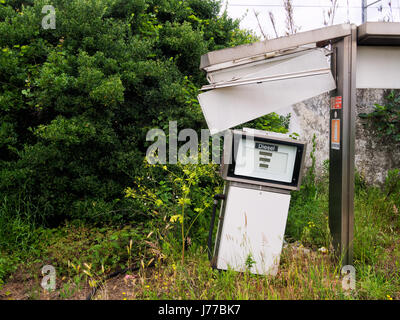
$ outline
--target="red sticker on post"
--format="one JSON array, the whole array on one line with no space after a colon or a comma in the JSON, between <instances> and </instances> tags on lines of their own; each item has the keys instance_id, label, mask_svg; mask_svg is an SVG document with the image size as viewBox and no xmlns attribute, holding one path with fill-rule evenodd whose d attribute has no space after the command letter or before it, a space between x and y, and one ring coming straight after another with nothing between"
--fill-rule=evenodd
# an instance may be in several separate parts
<instances>
[{"instance_id":1,"label":"red sticker on post","mask_svg":"<svg viewBox=\"0 0 400 320\"><path fill-rule=\"evenodd\" d=\"M331 131L331 148L335 150L340 150L340 119L334 119L332 120Z\"/></svg>"},{"instance_id":2,"label":"red sticker on post","mask_svg":"<svg viewBox=\"0 0 400 320\"><path fill-rule=\"evenodd\" d=\"M336 97L332 97L331 100L331 110L337 110L342 109L342 96L338 96Z\"/></svg>"}]
</instances>

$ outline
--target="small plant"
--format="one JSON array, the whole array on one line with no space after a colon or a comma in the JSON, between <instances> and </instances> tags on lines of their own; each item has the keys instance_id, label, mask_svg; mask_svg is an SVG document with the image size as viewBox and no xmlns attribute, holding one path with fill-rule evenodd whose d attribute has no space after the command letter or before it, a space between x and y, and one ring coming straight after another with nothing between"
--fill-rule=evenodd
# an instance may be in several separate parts
<instances>
[{"instance_id":1,"label":"small plant","mask_svg":"<svg viewBox=\"0 0 400 320\"><path fill-rule=\"evenodd\" d=\"M59 291L60 297L60 298L64 299L68 299L72 297L74 293L79 289L75 287L74 286L74 285L69 282L68 283L64 283L62 287Z\"/></svg>"},{"instance_id":2,"label":"small plant","mask_svg":"<svg viewBox=\"0 0 400 320\"><path fill-rule=\"evenodd\" d=\"M312 141L312 150L310 153L310 157L312 161L311 165L308 169L303 180L303 184L302 184L301 188L304 192L304 195L307 197L315 198L317 193L316 172L316 158L315 154L316 150L316 136L314 133Z\"/></svg>"},{"instance_id":3,"label":"small plant","mask_svg":"<svg viewBox=\"0 0 400 320\"><path fill-rule=\"evenodd\" d=\"M144 211L150 214L161 223L158 225L165 231L163 235L160 234L160 238L167 242L167 238L168 231L172 224L178 223L180 226L179 234L181 239L181 257L183 262L185 254L185 249L190 243L189 235L196 223L200 220L200 229L204 235L206 234L208 218L204 217L205 214L211 207L214 195L221 192L221 182L218 176L217 165L213 164L206 165L190 164L192 163L183 164L179 162L177 165L151 165L145 164L149 169L153 169L156 176L160 179L160 169L164 174L164 179L159 181L154 180L155 185L160 185L162 189L148 187L142 184L142 178L136 178L136 188L128 188L124 191L126 197L138 200L142 202ZM159 233L161 229L157 227L154 232ZM158 191L165 190L161 193Z\"/></svg>"},{"instance_id":4,"label":"small plant","mask_svg":"<svg viewBox=\"0 0 400 320\"><path fill-rule=\"evenodd\" d=\"M385 195L386 193L385 199L387 199L391 196L400 193L400 169L392 169L394 170L389 170L385 183Z\"/></svg>"},{"instance_id":5,"label":"small plant","mask_svg":"<svg viewBox=\"0 0 400 320\"><path fill-rule=\"evenodd\" d=\"M359 117L369 120L370 127L385 144L390 145L394 144L396 145L400 145L400 93L394 90L392 90L386 97L386 105L375 104L375 110L368 114L364 113L360 114Z\"/></svg>"},{"instance_id":6,"label":"small plant","mask_svg":"<svg viewBox=\"0 0 400 320\"><path fill-rule=\"evenodd\" d=\"M328 219L328 188L329 162L325 161L323 165L324 171L323 176L317 179L316 172L316 159L315 155L316 149L316 135L314 135L312 141L312 148L310 155L312 162L305 175L299 191L293 191L285 234L288 240L301 240L304 244L315 247L329 247L331 242Z\"/></svg>"},{"instance_id":7,"label":"small plant","mask_svg":"<svg viewBox=\"0 0 400 320\"><path fill-rule=\"evenodd\" d=\"M355 175L355 192L356 194L360 194L361 191L366 189L367 187L367 183L365 179L365 177L363 173L356 170Z\"/></svg>"},{"instance_id":8,"label":"small plant","mask_svg":"<svg viewBox=\"0 0 400 320\"><path fill-rule=\"evenodd\" d=\"M253 267L256 262L253 258L252 254L250 253L249 253L246 259L245 264L247 270L249 270Z\"/></svg>"}]
</instances>

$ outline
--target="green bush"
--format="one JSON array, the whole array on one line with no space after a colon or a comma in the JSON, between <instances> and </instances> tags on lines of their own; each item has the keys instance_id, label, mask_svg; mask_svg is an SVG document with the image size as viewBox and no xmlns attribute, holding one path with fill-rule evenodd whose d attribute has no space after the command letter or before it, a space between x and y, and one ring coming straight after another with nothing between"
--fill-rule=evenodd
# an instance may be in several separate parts
<instances>
[{"instance_id":1,"label":"green bush","mask_svg":"<svg viewBox=\"0 0 400 320\"><path fill-rule=\"evenodd\" d=\"M275 113L271 113L236 127L237 129L246 127L255 129L280 133L288 133L290 124L291 114L289 114L286 116L279 115ZM296 135L298 134L293 134Z\"/></svg>"},{"instance_id":2,"label":"green bush","mask_svg":"<svg viewBox=\"0 0 400 320\"><path fill-rule=\"evenodd\" d=\"M386 97L386 101L385 105L375 104L375 108L371 113L367 114L363 113L358 116L370 120L369 124L372 130L376 132L377 136L382 139L385 143L399 145L400 143L400 93L392 89Z\"/></svg>"},{"instance_id":3,"label":"green bush","mask_svg":"<svg viewBox=\"0 0 400 320\"><path fill-rule=\"evenodd\" d=\"M56 0L51 3L56 9L56 29L43 29L40 24L44 16L41 11L47 0L33 1L6 0L0 4L0 195L7 196L8 203L17 206L20 198L27 199L36 209L30 218L42 225L57 225L64 220L79 217L96 222L131 218L122 192L135 176L146 176L142 162L147 145L145 139L147 131L154 127L165 128L169 120L178 120L179 127L206 128L205 123L196 99L198 89L206 79L198 68L201 55L209 51L252 41L254 37L239 29L239 21L230 19L227 14L219 15L220 2L211 0L83 0Z\"/></svg>"},{"instance_id":4,"label":"green bush","mask_svg":"<svg viewBox=\"0 0 400 320\"><path fill-rule=\"evenodd\" d=\"M223 184L218 172L218 165L212 164L203 165L179 163L175 165L151 165L145 164L148 168L147 185L144 184L145 179L140 177L136 178L133 185L125 190L126 196L130 200L135 202L140 211L151 217L153 222L159 226L153 229L155 233L160 233L163 226L167 226L172 231L159 236L162 238L167 236L165 243L171 247L179 243L181 245L193 243L205 243L207 238L209 227L209 223L211 215L214 195L222 193L223 189Z\"/></svg>"},{"instance_id":5,"label":"green bush","mask_svg":"<svg viewBox=\"0 0 400 320\"><path fill-rule=\"evenodd\" d=\"M286 238L290 240L296 240L301 241L305 244L311 246L322 246L329 247L330 241L330 235L328 221L328 188L329 178L328 180L329 170L328 161L324 161L324 171L321 177L317 179L315 170L316 166L316 159L315 155L316 147L316 137L314 134L312 149L309 156L312 160L312 164L305 174L299 191L295 191L290 194L292 195L285 234Z\"/></svg>"}]
</instances>

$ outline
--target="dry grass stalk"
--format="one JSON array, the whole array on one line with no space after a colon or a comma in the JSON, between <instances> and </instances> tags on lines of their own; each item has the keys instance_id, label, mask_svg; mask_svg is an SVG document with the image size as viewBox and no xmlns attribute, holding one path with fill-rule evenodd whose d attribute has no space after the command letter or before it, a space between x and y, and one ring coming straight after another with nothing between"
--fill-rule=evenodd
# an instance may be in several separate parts
<instances>
[{"instance_id":1,"label":"dry grass stalk","mask_svg":"<svg viewBox=\"0 0 400 320\"><path fill-rule=\"evenodd\" d=\"M291 0L283 0L283 3L286 14L286 29L285 33L288 37L288 35L292 35L298 32L300 29L301 28L297 27L294 21L294 12L292 2Z\"/></svg>"},{"instance_id":2,"label":"dry grass stalk","mask_svg":"<svg viewBox=\"0 0 400 320\"><path fill-rule=\"evenodd\" d=\"M259 29L264 39L268 39L269 38L267 32L266 34L262 27L259 17L260 13L254 10L253 11L253 12L257 21Z\"/></svg>"},{"instance_id":3,"label":"dry grass stalk","mask_svg":"<svg viewBox=\"0 0 400 320\"><path fill-rule=\"evenodd\" d=\"M275 17L272 11L269 11L269 16L274 32L277 39L279 36L277 31Z\"/></svg>"},{"instance_id":4,"label":"dry grass stalk","mask_svg":"<svg viewBox=\"0 0 400 320\"><path fill-rule=\"evenodd\" d=\"M324 20L323 24L326 26L329 26L334 24L334 21L338 5L338 0L330 0L331 5L327 12L323 11Z\"/></svg>"}]
</instances>

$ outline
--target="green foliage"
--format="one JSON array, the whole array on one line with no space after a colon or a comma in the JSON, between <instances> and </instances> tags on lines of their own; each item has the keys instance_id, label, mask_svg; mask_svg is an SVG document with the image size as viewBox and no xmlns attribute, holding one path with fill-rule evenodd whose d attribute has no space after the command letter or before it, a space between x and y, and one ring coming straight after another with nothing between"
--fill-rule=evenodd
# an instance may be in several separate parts
<instances>
[{"instance_id":1,"label":"green foliage","mask_svg":"<svg viewBox=\"0 0 400 320\"><path fill-rule=\"evenodd\" d=\"M185 245L192 243L201 243L206 242L214 195L222 192L222 181L218 174L218 169L216 164L201 165L188 163L188 164L179 163L175 165L144 165L149 168L146 179L148 183L144 184L145 179L139 176L135 180L136 187L128 187L125 191L126 197L133 200L145 214L151 216L153 221L160 221L159 227L154 229L156 233L160 233L160 227L163 223L169 225L175 226L172 235L181 238L182 254L184 258ZM170 239L164 236L167 244Z\"/></svg>"},{"instance_id":2,"label":"green foliage","mask_svg":"<svg viewBox=\"0 0 400 320\"><path fill-rule=\"evenodd\" d=\"M156 259L160 260L163 256L159 248L159 241L152 229L158 226L156 222L138 221L133 225L117 226L104 225L101 227L85 224L80 221L76 220L54 229L48 229L40 227L36 228L26 221L10 220L5 222L3 218L0 222L5 228L0 230L0 283L21 266L27 272L32 271L36 275L39 261L42 264L52 264L57 270L58 276L70 275L76 277L76 272L70 266L82 266L86 263L91 266L92 272L106 274L116 270L139 266L140 262L144 260L148 261Z\"/></svg>"},{"instance_id":3,"label":"green foliage","mask_svg":"<svg viewBox=\"0 0 400 320\"><path fill-rule=\"evenodd\" d=\"M205 243L205 237L194 237L201 227L200 219L210 216L207 209L195 222L191 231L192 243L187 251L184 263L180 258L180 217L171 220L174 214L180 214L182 208L178 200L183 188L174 186L174 175L189 178L182 168L171 166L166 169L161 166L153 166L149 172L150 187L154 182L154 188L134 186L127 194L129 200L146 209L139 208L144 214L158 217L144 223L137 220L131 225L119 228L112 226L93 227L78 221L56 229L26 228L23 237L17 238L22 233L20 228L15 228L15 233L9 233L6 237L14 237L11 253L0 252L0 280L7 281L7 275L15 271L23 260L23 268L34 274L38 273L37 265L50 264L56 266L59 278L69 278L60 288L61 298L68 298L87 283L91 285L103 283L105 275L128 266L141 266L140 272L134 272L132 283L127 284L127 291L132 289L133 299L338 299L399 299L400 279L398 273L400 254L400 217L397 203L399 198L399 170L390 171L384 188L361 186L355 198L355 217L354 264L356 268L356 290L349 296L343 295L339 267L331 252L318 252L314 249L323 245L328 248L329 241L325 241L327 221L327 188L319 185L327 183L325 179L317 180L317 195L311 198L293 197L288 222L293 226L286 230L286 237L301 242L314 250L303 253L303 248L289 243L282 251L279 273L274 277L252 275L248 272L240 273L231 271L219 272L210 268L205 249L200 246ZM194 221L197 206L189 192L191 201L185 205L186 227ZM160 185L153 177L159 174L167 177ZM150 261L156 261L156 268L146 269ZM249 255L247 261L249 269L253 263ZM207 179L208 174L202 174L200 180ZM21 254L22 249L27 247L31 250ZM209 172L210 168L204 167L205 172ZM141 186L141 180L134 180ZM200 188L201 183L192 190ZM130 193L135 192L134 199ZM171 208L177 209L172 213Z\"/></svg>"},{"instance_id":4,"label":"green foliage","mask_svg":"<svg viewBox=\"0 0 400 320\"><path fill-rule=\"evenodd\" d=\"M386 194L385 198L387 199L391 199L396 202L396 203L399 207L400 203L399 201L400 199L396 197L400 192L400 169L394 169L389 171L385 181L384 189L384 193Z\"/></svg>"},{"instance_id":5,"label":"green foliage","mask_svg":"<svg viewBox=\"0 0 400 320\"><path fill-rule=\"evenodd\" d=\"M316 136L314 133L312 141L312 149L310 153L310 157L312 161L311 165L308 169L304 177L303 183L302 184L300 188L303 192L302 196L308 199L310 198L314 198L315 197L317 193L316 172L316 159L315 155L316 149Z\"/></svg>"},{"instance_id":6,"label":"green foliage","mask_svg":"<svg viewBox=\"0 0 400 320\"><path fill-rule=\"evenodd\" d=\"M246 259L245 264L247 270L249 270L253 267L256 262L253 258L251 254L249 254Z\"/></svg>"},{"instance_id":7,"label":"green foliage","mask_svg":"<svg viewBox=\"0 0 400 320\"><path fill-rule=\"evenodd\" d=\"M314 135L312 141L313 145L310 153L310 157L312 161L311 165L305 174L299 191L292 192L292 196L286 230L286 238L293 240L299 240L308 245L329 247L330 241L330 237L328 219L328 187L327 189L329 168L327 163L325 163L323 176L317 180L316 171L316 160L315 156L316 148L316 136Z\"/></svg>"},{"instance_id":8,"label":"green foliage","mask_svg":"<svg viewBox=\"0 0 400 320\"><path fill-rule=\"evenodd\" d=\"M298 195L292 197L285 234L285 237L290 241L300 241L305 245L314 247L314 248L323 246L328 248L330 244L330 235L328 221L328 196L325 194L319 194L313 198L301 198L302 194L300 190Z\"/></svg>"},{"instance_id":9,"label":"green foliage","mask_svg":"<svg viewBox=\"0 0 400 320\"><path fill-rule=\"evenodd\" d=\"M249 122L241 125L236 128L242 128L244 127L273 132L282 133L287 133L289 128L290 123L291 113L286 116L279 115L275 113L271 113L266 115Z\"/></svg>"},{"instance_id":10,"label":"green foliage","mask_svg":"<svg viewBox=\"0 0 400 320\"><path fill-rule=\"evenodd\" d=\"M399 245L400 241L399 236L400 227L399 202L399 186L400 182L399 169L389 172L384 188L372 187L368 187L360 191L356 198L355 204L354 257L357 274L360 298L371 299L387 299L395 296L399 291L400 280L398 275L400 254Z\"/></svg>"},{"instance_id":11,"label":"green foliage","mask_svg":"<svg viewBox=\"0 0 400 320\"><path fill-rule=\"evenodd\" d=\"M7 197L8 203L15 207L20 199L27 199L35 209L28 218L43 225L54 226L65 220L79 217L93 222L120 221L124 219L138 218L135 209L128 210L130 204L122 197L124 189L134 176L146 176L146 169L141 165L147 145L145 137L148 130L155 127L165 129L169 121L178 119L178 126L200 129L206 125L196 98L200 87L206 79L198 67L201 55L209 51L253 41L257 39L249 33L239 30L239 21L229 18L226 13L219 15L221 3L211 0L71 0L56 0L51 3L56 9L56 29L42 29L41 22L44 16L40 10L48 2L44 0L34 1L7 0L0 5L0 194Z\"/></svg>"},{"instance_id":12,"label":"green foliage","mask_svg":"<svg viewBox=\"0 0 400 320\"><path fill-rule=\"evenodd\" d=\"M39 241L35 221L33 217L37 216L37 208L33 207L31 203L26 199L19 199L17 204L10 202L7 197L2 197L0 203L0 248L6 248L7 250L19 252L25 254L31 251L31 248L36 246Z\"/></svg>"},{"instance_id":13,"label":"green foliage","mask_svg":"<svg viewBox=\"0 0 400 320\"><path fill-rule=\"evenodd\" d=\"M60 274L67 274L73 271L69 267L87 264L91 266L92 272L99 273L99 272L108 273L113 270L124 269L128 267L132 267L139 266L140 260L150 253L146 249L152 242L156 246L157 242L151 235L147 237L150 232L150 228L145 223L139 223L134 226L125 226L121 228L113 227L105 227L98 228L72 223L56 230L43 230L41 237L44 243L41 245L42 257L48 259L57 269ZM131 255L135 256L132 262ZM147 243L143 240L147 238ZM81 254L76 255L77 251Z\"/></svg>"},{"instance_id":14,"label":"green foliage","mask_svg":"<svg viewBox=\"0 0 400 320\"><path fill-rule=\"evenodd\" d=\"M280 270L276 276L267 276L251 274L248 270L241 272L236 272L230 269L223 272L210 268L205 248L190 248L185 262L170 258L167 264L161 265L153 272L144 274L141 278L132 280L136 288L122 297L134 300L145 299L162 300L269 300L334 299L345 299L339 278L339 270L329 260L326 254L315 254L307 256L297 253L291 248L283 248ZM254 264L250 255L248 261L249 267Z\"/></svg>"},{"instance_id":15,"label":"green foliage","mask_svg":"<svg viewBox=\"0 0 400 320\"><path fill-rule=\"evenodd\" d=\"M12 256L10 256L4 253L0 252L0 290L2 290L2 284L6 281L4 281L8 275L14 272L17 268L20 261L16 258Z\"/></svg>"},{"instance_id":16,"label":"green foliage","mask_svg":"<svg viewBox=\"0 0 400 320\"><path fill-rule=\"evenodd\" d=\"M371 121L372 127L376 132L379 138L383 139L384 142L391 145L392 143L396 144L400 144L400 93L394 90L393 90L386 96L386 105L375 104L375 108L374 111L368 114L363 113L363 114L358 115L362 118L368 119Z\"/></svg>"},{"instance_id":17,"label":"green foliage","mask_svg":"<svg viewBox=\"0 0 400 320\"><path fill-rule=\"evenodd\" d=\"M364 190L367 188L367 183L363 174L356 170L355 175L355 193L358 195Z\"/></svg>"}]
</instances>

